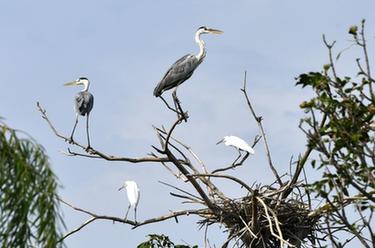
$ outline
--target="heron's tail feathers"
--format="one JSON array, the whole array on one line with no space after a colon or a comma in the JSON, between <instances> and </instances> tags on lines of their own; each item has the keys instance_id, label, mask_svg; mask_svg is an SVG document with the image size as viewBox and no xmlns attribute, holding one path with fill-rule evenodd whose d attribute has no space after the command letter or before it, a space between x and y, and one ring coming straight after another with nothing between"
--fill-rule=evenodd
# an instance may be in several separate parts
<instances>
[{"instance_id":1,"label":"heron's tail feathers","mask_svg":"<svg viewBox=\"0 0 375 248\"><path fill-rule=\"evenodd\" d=\"M162 92L162 88L160 83L159 83L154 90L153 94L156 98L157 97L161 96Z\"/></svg>"}]
</instances>

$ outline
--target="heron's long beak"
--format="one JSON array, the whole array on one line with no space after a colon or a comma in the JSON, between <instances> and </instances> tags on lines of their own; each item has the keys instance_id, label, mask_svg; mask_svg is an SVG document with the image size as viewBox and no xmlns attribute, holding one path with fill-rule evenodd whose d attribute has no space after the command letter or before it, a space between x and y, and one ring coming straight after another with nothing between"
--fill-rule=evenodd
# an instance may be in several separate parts
<instances>
[{"instance_id":1,"label":"heron's long beak","mask_svg":"<svg viewBox=\"0 0 375 248\"><path fill-rule=\"evenodd\" d=\"M72 82L68 82L63 85L65 86L76 86L77 85L77 81L70 81Z\"/></svg>"},{"instance_id":2,"label":"heron's long beak","mask_svg":"<svg viewBox=\"0 0 375 248\"><path fill-rule=\"evenodd\" d=\"M223 31L216 29L209 28L206 30L210 33L215 34L222 34L223 32Z\"/></svg>"},{"instance_id":3,"label":"heron's long beak","mask_svg":"<svg viewBox=\"0 0 375 248\"><path fill-rule=\"evenodd\" d=\"M119 188L118 191L122 190L124 187L125 186L123 186Z\"/></svg>"},{"instance_id":4,"label":"heron's long beak","mask_svg":"<svg viewBox=\"0 0 375 248\"><path fill-rule=\"evenodd\" d=\"M217 145L223 142L225 140L223 139L219 141L215 144Z\"/></svg>"}]
</instances>

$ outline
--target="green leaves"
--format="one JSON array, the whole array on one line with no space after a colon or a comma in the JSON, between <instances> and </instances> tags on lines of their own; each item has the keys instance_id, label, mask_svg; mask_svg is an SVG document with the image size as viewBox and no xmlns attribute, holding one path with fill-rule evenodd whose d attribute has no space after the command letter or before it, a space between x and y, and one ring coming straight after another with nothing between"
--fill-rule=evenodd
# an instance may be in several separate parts
<instances>
[{"instance_id":1,"label":"green leaves","mask_svg":"<svg viewBox=\"0 0 375 248\"><path fill-rule=\"evenodd\" d=\"M180 245L176 245L171 241L170 241L168 236L166 236L163 234L160 235L156 234L149 234L148 236L149 238L150 239L138 245L137 248L198 248L198 246L194 246Z\"/></svg>"},{"instance_id":2,"label":"green leaves","mask_svg":"<svg viewBox=\"0 0 375 248\"><path fill-rule=\"evenodd\" d=\"M57 243L60 237L59 227L62 221L58 211L58 202L56 193L57 187L56 178L52 171L46 154L43 148L31 138L19 138L17 132L0 124L0 217L0 246L4 248L9 247L60 247Z\"/></svg>"},{"instance_id":3,"label":"green leaves","mask_svg":"<svg viewBox=\"0 0 375 248\"><path fill-rule=\"evenodd\" d=\"M350 27L349 32L354 38L354 44L362 48L364 57L361 68L360 59L356 60L358 73L354 80L350 77L339 75L333 59L333 46L324 41L328 50L330 64L323 65L323 72L311 72L302 74L296 79L299 86L312 88L313 94L312 99L306 99L300 106L308 116L301 119L300 126L306 135L309 148L313 150L315 155L311 163L312 167L321 173L321 177L308 186L308 190L321 201L328 225L327 229L341 228L345 224L343 231L347 231L365 243L361 236L375 212L373 206L375 202L374 194L375 190L375 135L371 126L374 121L375 109L375 97L372 89L375 85L368 76L369 66L366 51L366 44L363 36L364 22L362 22L361 30L356 26ZM347 218L342 212L352 210L354 205L359 221L351 224L353 217ZM353 210L349 215L354 215ZM356 37L359 33L361 38Z\"/></svg>"},{"instance_id":4,"label":"green leaves","mask_svg":"<svg viewBox=\"0 0 375 248\"><path fill-rule=\"evenodd\" d=\"M310 72L306 74L302 74L297 78L297 82L296 85L302 85L302 87L311 86L313 89L321 91L322 90L327 90L329 89L328 84L328 80L327 76L325 76L318 72Z\"/></svg>"},{"instance_id":5,"label":"green leaves","mask_svg":"<svg viewBox=\"0 0 375 248\"><path fill-rule=\"evenodd\" d=\"M358 28L358 26L354 25L350 27L348 33L354 36L357 36Z\"/></svg>"}]
</instances>

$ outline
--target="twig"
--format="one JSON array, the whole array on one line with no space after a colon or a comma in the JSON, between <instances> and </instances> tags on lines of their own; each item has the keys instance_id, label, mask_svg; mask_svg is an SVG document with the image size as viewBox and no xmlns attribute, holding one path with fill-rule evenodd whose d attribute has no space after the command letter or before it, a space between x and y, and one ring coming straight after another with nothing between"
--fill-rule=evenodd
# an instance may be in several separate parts
<instances>
[{"instance_id":1,"label":"twig","mask_svg":"<svg viewBox=\"0 0 375 248\"><path fill-rule=\"evenodd\" d=\"M297 181L303 169L306 162L314 148L313 146L309 146L306 150L303 156L298 160L295 172L292 179L288 184L288 189L283 192L281 199L283 199L287 198L290 193L291 193L293 189L292 185L296 184ZM319 130L324 126L327 118L327 113L324 113L322 119L321 123L319 127Z\"/></svg>"},{"instance_id":2,"label":"twig","mask_svg":"<svg viewBox=\"0 0 375 248\"><path fill-rule=\"evenodd\" d=\"M278 239L279 239L280 243L280 247L283 247L284 244L286 244L291 247L296 247L287 241L283 239L283 235L281 230L279 222L275 213L269 208L268 207L260 197L257 197L257 199L262 205L265 211L266 217L269 223L270 227L270 231L272 235ZM273 224L271 219L268 213L268 211L270 211L274 218L275 223L277 231L278 231L279 235L276 234L273 229Z\"/></svg>"},{"instance_id":3,"label":"twig","mask_svg":"<svg viewBox=\"0 0 375 248\"><path fill-rule=\"evenodd\" d=\"M363 18L361 25L361 30L362 46L365 57L366 67L367 73L366 73L368 78L369 84L369 89L371 97L373 103L375 103L375 98L373 92L372 84L372 80L370 66L369 59L368 55L366 42L364 30L365 30L365 21Z\"/></svg>"},{"instance_id":4,"label":"twig","mask_svg":"<svg viewBox=\"0 0 375 248\"><path fill-rule=\"evenodd\" d=\"M258 237L251 229L241 216L240 214L239 216L243 224L245 225L246 229L250 234L251 235L255 238L259 238Z\"/></svg>"},{"instance_id":5,"label":"twig","mask_svg":"<svg viewBox=\"0 0 375 248\"><path fill-rule=\"evenodd\" d=\"M84 227L89 224L95 221L96 219L97 221L97 217L93 217L89 219L84 223L78 227L67 233L62 237L59 239L58 243L61 242L68 237L73 234L79 231Z\"/></svg>"},{"instance_id":6,"label":"twig","mask_svg":"<svg viewBox=\"0 0 375 248\"><path fill-rule=\"evenodd\" d=\"M192 197L200 201L202 201L202 199L188 192L177 187L162 181L157 181L160 183L167 186L175 189Z\"/></svg>"},{"instance_id":7,"label":"twig","mask_svg":"<svg viewBox=\"0 0 375 248\"><path fill-rule=\"evenodd\" d=\"M208 171L202 160L197 156L191 148L192 147L188 146L179 140L173 137L171 137L171 139L179 144L185 148L196 160L201 166L204 172L207 173L208 173ZM155 128L160 132L161 132L166 135L167 133L166 131L158 128Z\"/></svg>"},{"instance_id":8,"label":"twig","mask_svg":"<svg viewBox=\"0 0 375 248\"><path fill-rule=\"evenodd\" d=\"M245 70L244 83L243 88L240 90L244 93L247 103L247 104L253 116L257 123L264 141L264 143L268 160L269 165L280 186L283 184L277 172L277 171L273 165L270 152L268 145L267 139L264 131L263 126L261 122L262 121L262 117L256 115L256 114L252 106L247 93L246 86L247 81L246 76L247 76L247 72Z\"/></svg>"},{"instance_id":9,"label":"twig","mask_svg":"<svg viewBox=\"0 0 375 248\"><path fill-rule=\"evenodd\" d=\"M201 187L199 184L193 177L189 176L188 177L189 173L187 170L174 155L169 149L168 147L169 143L169 140L174 130L179 123L185 118L184 116L180 116L175 122L172 126L167 135L164 147L164 151L167 156L170 160L177 168L182 174L186 176L189 181L196 190L198 193L202 198L206 204L212 211L216 211L218 208L217 206L213 204Z\"/></svg>"},{"instance_id":10,"label":"twig","mask_svg":"<svg viewBox=\"0 0 375 248\"><path fill-rule=\"evenodd\" d=\"M213 192L218 196L223 199L226 198L222 192L212 183L209 179L201 177L202 178L199 178L201 182L205 184L211 192ZM192 150L192 149L175 138L171 135L170 136L170 140L172 140L176 142L182 146L189 151L192 155L201 165L204 170L207 170L203 163L199 158ZM158 135L159 139L166 142L166 137L160 134L168 135L168 133L166 130L155 127L154 127ZM196 174L200 172L189 162L188 164L187 164L192 171ZM162 142L162 146L166 146L164 142ZM171 143L170 145L176 149ZM182 152L178 150L178 152L180 152L181 153ZM185 155L186 160L188 160ZM162 152L165 153L165 151Z\"/></svg>"},{"instance_id":11,"label":"twig","mask_svg":"<svg viewBox=\"0 0 375 248\"><path fill-rule=\"evenodd\" d=\"M229 176L229 175L211 174L191 174L186 176L191 177L211 177L226 178L236 182L245 188L250 192L253 193L253 189L249 188L251 187L249 186L241 180L235 177Z\"/></svg>"}]
</instances>

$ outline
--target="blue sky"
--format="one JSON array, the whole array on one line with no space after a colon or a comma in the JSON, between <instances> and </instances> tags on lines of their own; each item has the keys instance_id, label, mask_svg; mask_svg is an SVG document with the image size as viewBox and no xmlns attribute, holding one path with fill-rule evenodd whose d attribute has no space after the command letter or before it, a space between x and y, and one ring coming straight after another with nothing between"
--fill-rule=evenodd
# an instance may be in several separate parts
<instances>
[{"instance_id":1,"label":"blue sky","mask_svg":"<svg viewBox=\"0 0 375 248\"><path fill-rule=\"evenodd\" d=\"M169 195L169 189L157 182L161 180L192 190L190 186L179 183L160 165L117 163L64 156L58 151L65 150L70 146L56 138L36 110L36 101L40 101L59 130L69 134L74 123L73 96L79 88L65 88L61 84L84 75L91 80L91 91L95 97L95 104L91 117L91 130L92 145L99 150L122 156L142 156L152 151L151 145L158 144L151 125L170 125L175 116L163 106L162 102L152 96L153 89L171 64L186 53L196 53L198 48L194 41L194 33L198 27L203 25L224 30L221 36L205 36L208 55L190 80L179 87L179 97L190 116L188 123L179 126L176 135L190 145L212 170L232 161L237 154L234 150L214 144L225 135L234 134L251 141L258 131L256 124L252 119L240 90L245 69L248 73L248 90L257 112L264 117L264 124L269 140L275 165L280 172L287 172L289 159L304 151L304 137L298 127L298 121L304 114L298 107L300 102L310 96L310 92L296 87L294 78L304 72L321 69L321 65L327 62L327 52L320 37L324 32L330 40L337 39L337 51L350 45L348 27L366 17L370 54L374 54L375 18L373 14L375 3L371 1L270 1L197 1L113 1L8 1L0 0L0 114L10 126L27 131L46 148L63 189L59 190L63 198L78 206L102 214L123 216L127 206L126 194L116 190L126 180L136 180L141 188L141 197L138 218L143 219L165 214L170 210L186 208ZM147 233L166 233L176 242L203 245L203 234L195 224L196 218L180 218L180 224L170 221L132 230L128 226L104 221L95 222L66 240L67 247L125 247L132 247L144 240ZM245 165L233 174L249 182L268 183L272 181L262 146L258 144L255 156L249 158ZM338 71L353 74L354 60L361 53L354 48L344 54L338 64ZM63 207L67 229L73 229L86 220L86 216ZM216 181L229 196L238 197L244 192L229 182ZM209 228L210 243L220 244L226 236L219 227ZM77 139L85 143L84 123L82 118L76 133Z\"/></svg>"}]
</instances>

